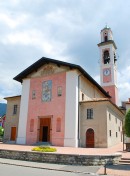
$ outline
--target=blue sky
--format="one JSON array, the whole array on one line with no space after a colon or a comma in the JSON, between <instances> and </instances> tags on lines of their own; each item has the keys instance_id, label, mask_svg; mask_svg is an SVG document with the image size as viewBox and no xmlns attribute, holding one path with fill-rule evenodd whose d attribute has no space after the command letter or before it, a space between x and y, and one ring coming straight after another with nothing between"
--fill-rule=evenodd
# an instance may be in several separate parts
<instances>
[{"instance_id":1,"label":"blue sky","mask_svg":"<svg viewBox=\"0 0 130 176\"><path fill-rule=\"evenodd\" d=\"M120 100L127 100L130 96L130 73L129 75L130 67L130 33L129 35L130 27L129 19L130 15L130 0L123 1L121 0L81 0L36 0L38 1L30 0L6 0L4 1L0 1L0 102L3 102L3 97L12 96L21 94L21 84L13 80L14 77L30 65L32 64L43 56L51 58L65 61L81 65L99 84L100 77L99 74L100 70L99 65L99 50L97 45L100 41L100 31L107 23L111 28L113 32L115 42L118 48L117 53L119 57L118 60L118 80L119 96Z\"/></svg>"}]
</instances>

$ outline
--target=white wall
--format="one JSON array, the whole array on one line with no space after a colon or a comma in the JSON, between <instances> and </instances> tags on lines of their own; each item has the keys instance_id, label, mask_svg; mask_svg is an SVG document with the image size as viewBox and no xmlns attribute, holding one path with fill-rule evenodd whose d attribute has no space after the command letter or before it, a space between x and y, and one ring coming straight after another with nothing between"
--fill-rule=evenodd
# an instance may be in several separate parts
<instances>
[{"instance_id":1,"label":"white wall","mask_svg":"<svg viewBox=\"0 0 130 176\"><path fill-rule=\"evenodd\" d=\"M122 116L117 113L116 112L115 108L114 110L113 107L108 106L107 109L107 135L108 143L108 147L111 147L112 146L120 143L122 138ZM109 130L111 130L111 137L109 131ZM117 133L117 138L116 135L116 131ZM110 113L110 117L109 119L109 115Z\"/></svg>"},{"instance_id":2,"label":"white wall","mask_svg":"<svg viewBox=\"0 0 130 176\"><path fill-rule=\"evenodd\" d=\"M87 100L85 101L95 98L106 98L106 96L93 84L88 80L86 80L88 79L82 76L80 76L80 97L79 101L82 101L82 92L84 95L84 100Z\"/></svg>"},{"instance_id":3,"label":"white wall","mask_svg":"<svg viewBox=\"0 0 130 176\"><path fill-rule=\"evenodd\" d=\"M70 71L66 73L66 97L65 114L65 133L64 142L64 146L77 147L78 147L78 75L77 71Z\"/></svg>"},{"instance_id":4,"label":"white wall","mask_svg":"<svg viewBox=\"0 0 130 176\"><path fill-rule=\"evenodd\" d=\"M16 143L19 144L25 144L26 142L26 127L27 123L28 109L29 96L30 84L30 79L25 79L24 81L23 79L22 94L21 99L20 112L19 121L18 130L18 134Z\"/></svg>"}]
</instances>

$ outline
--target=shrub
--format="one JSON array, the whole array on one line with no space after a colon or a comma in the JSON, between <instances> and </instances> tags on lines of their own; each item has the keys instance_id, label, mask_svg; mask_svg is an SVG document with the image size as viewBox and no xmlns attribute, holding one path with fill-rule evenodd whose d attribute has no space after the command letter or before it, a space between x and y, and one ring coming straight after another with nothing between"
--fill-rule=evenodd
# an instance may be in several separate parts
<instances>
[{"instance_id":1,"label":"shrub","mask_svg":"<svg viewBox=\"0 0 130 176\"><path fill-rule=\"evenodd\" d=\"M37 146L39 147L35 147L31 150L33 151L46 152L56 152L57 151L56 148L52 148L48 146Z\"/></svg>"},{"instance_id":2,"label":"shrub","mask_svg":"<svg viewBox=\"0 0 130 176\"><path fill-rule=\"evenodd\" d=\"M130 110L128 110L125 116L125 121L124 130L127 137L130 137Z\"/></svg>"},{"instance_id":3,"label":"shrub","mask_svg":"<svg viewBox=\"0 0 130 176\"><path fill-rule=\"evenodd\" d=\"M4 133L4 127L3 129L0 125L0 136L3 137Z\"/></svg>"}]
</instances>

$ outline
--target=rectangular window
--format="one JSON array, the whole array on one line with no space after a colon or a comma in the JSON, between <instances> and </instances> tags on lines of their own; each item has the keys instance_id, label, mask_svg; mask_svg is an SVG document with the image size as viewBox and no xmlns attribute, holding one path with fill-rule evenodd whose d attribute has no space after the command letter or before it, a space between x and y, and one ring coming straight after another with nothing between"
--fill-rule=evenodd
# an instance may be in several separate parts
<instances>
[{"instance_id":1,"label":"rectangular window","mask_svg":"<svg viewBox=\"0 0 130 176\"><path fill-rule=\"evenodd\" d=\"M109 130L109 135L111 138L111 130Z\"/></svg>"},{"instance_id":2,"label":"rectangular window","mask_svg":"<svg viewBox=\"0 0 130 176\"><path fill-rule=\"evenodd\" d=\"M30 132L33 132L34 130L34 119L31 119L30 122Z\"/></svg>"},{"instance_id":3,"label":"rectangular window","mask_svg":"<svg viewBox=\"0 0 130 176\"><path fill-rule=\"evenodd\" d=\"M57 94L58 96L62 96L62 87L60 85L57 90Z\"/></svg>"},{"instance_id":4,"label":"rectangular window","mask_svg":"<svg viewBox=\"0 0 130 176\"><path fill-rule=\"evenodd\" d=\"M35 99L36 97L36 91L34 89L32 92L32 99Z\"/></svg>"},{"instance_id":5,"label":"rectangular window","mask_svg":"<svg viewBox=\"0 0 130 176\"><path fill-rule=\"evenodd\" d=\"M57 118L56 127L56 132L61 132L61 118Z\"/></svg>"},{"instance_id":6,"label":"rectangular window","mask_svg":"<svg viewBox=\"0 0 130 176\"><path fill-rule=\"evenodd\" d=\"M82 92L82 102L84 99L84 94Z\"/></svg>"},{"instance_id":7,"label":"rectangular window","mask_svg":"<svg viewBox=\"0 0 130 176\"><path fill-rule=\"evenodd\" d=\"M116 137L118 137L118 133L116 131Z\"/></svg>"},{"instance_id":8,"label":"rectangular window","mask_svg":"<svg viewBox=\"0 0 130 176\"><path fill-rule=\"evenodd\" d=\"M93 109L87 109L87 119L93 119Z\"/></svg>"},{"instance_id":9,"label":"rectangular window","mask_svg":"<svg viewBox=\"0 0 130 176\"><path fill-rule=\"evenodd\" d=\"M13 112L13 114L17 114L17 105L14 105Z\"/></svg>"},{"instance_id":10,"label":"rectangular window","mask_svg":"<svg viewBox=\"0 0 130 176\"><path fill-rule=\"evenodd\" d=\"M111 122L111 114L109 112L109 119Z\"/></svg>"}]
</instances>

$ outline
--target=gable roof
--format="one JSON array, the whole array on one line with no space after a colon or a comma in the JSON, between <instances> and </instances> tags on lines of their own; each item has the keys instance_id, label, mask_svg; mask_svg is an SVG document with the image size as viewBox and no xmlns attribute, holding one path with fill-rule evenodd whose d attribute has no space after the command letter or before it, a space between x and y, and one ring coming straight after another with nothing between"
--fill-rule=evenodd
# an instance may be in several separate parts
<instances>
[{"instance_id":1,"label":"gable roof","mask_svg":"<svg viewBox=\"0 0 130 176\"><path fill-rule=\"evenodd\" d=\"M93 84L103 93L106 97L111 98L111 96L96 82L82 67L78 65L70 63L57 60L44 57L43 57L37 61L33 64L27 68L15 77L13 79L17 81L22 82L23 79L25 78L31 73L38 70L41 67L46 64L53 63L60 67L61 66L66 66L70 68L71 69L78 69L82 74L84 76Z\"/></svg>"},{"instance_id":2,"label":"gable roof","mask_svg":"<svg viewBox=\"0 0 130 176\"><path fill-rule=\"evenodd\" d=\"M17 98L20 98L22 96L20 95L15 95L17 96L5 97L4 98L5 100Z\"/></svg>"},{"instance_id":3,"label":"gable roof","mask_svg":"<svg viewBox=\"0 0 130 176\"><path fill-rule=\"evenodd\" d=\"M108 98L92 98L92 99L84 101L80 101L80 104L94 102L101 102L106 101L111 103L109 104L111 104L117 109L124 115L125 115L124 112L123 113L120 107L119 107L115 104Z\"/></svg>"}]
</instances>

